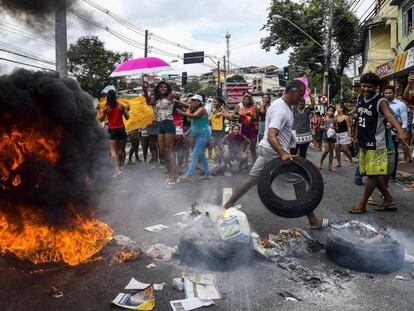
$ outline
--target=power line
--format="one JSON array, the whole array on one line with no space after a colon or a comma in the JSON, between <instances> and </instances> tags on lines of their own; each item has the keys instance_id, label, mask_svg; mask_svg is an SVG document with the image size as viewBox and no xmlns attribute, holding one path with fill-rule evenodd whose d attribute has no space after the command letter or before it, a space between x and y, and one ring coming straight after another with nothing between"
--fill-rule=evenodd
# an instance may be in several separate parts
<instances>
[{"instance_id":1,"label":"power line","mask_svg":"<svg viewBox=\"0 0 414 311\"><path fill-rule=\"evenodd\" d=\"M15 30L6 26L7 28L2 27L0 23L0 29L5 31L9 33L12 33L19 36L27 38L33 41L36 41L40 43L54 47L54 44L51 44L50 41L48 41L38 38L32 36L34 35L25 33L19 30Z\"/></svg>"},{"instance_id":2,"label":"power line","mask_svg":"<svg viewBox=\"0 0 414 311\"><path fill-rule=\"evenodd\" d=\"M10 50L0 48L0 51L11 54L19 56L25 58L37 61L37 62L41 62L51 64L49 65L53 65L55 64L47 61L45 61L35 57L27 56L23 54L17 53L19 52L14 52Z\"/></svg>"},{"instance_id":3,"label":"power line","mask_svg":"<svg viewBox=\"0 0 414 311\"><path fill-rule=\"evenodd\" d=\"M17 61L10 59L0 57L0 60L2 60L18 64L27 66L40 69L51 71L55 71L55 70L44 67L34 65L18 61Z\"/></svg>"}]
</instances>

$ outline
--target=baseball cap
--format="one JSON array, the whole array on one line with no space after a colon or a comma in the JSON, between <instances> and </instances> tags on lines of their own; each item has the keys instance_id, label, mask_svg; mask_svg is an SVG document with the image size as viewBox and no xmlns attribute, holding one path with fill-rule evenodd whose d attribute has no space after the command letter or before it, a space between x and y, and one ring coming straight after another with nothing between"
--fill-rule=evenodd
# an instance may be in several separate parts
<instances>
[{"instance_id":1,"label":"baseball cap","mask_svg":"<svg viewBox=\"0 0 414 311\"><path fill-rule=\"evenodd\" d=\"M191 98L191 99L201 101L199 102L203 103L203 97L200 95L193 95Z\"/></svg>"}]
</instances>

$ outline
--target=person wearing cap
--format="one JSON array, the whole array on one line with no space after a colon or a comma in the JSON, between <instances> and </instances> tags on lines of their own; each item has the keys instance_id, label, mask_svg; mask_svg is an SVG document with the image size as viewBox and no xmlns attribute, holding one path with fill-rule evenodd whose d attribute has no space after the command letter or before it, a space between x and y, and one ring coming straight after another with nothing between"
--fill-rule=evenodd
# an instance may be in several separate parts
<instances>
[{"instance_id":1,"label":"person wearing cap","mask_svg":"<svg viewBox=\"0 0 414 311\"><path fill-rule=\"evenodd\" d=\"M202 96L198 95L191 96L191 108L187 111L183 111L177 108L177 112L183 116L191 119L191 134L195 140L195 144L192 155L190 167L185 175L180 177L179 180L181 182L189 182L197 166L198 161L200 158L204 171L204 175L199 180L206 180L211 179L210 171L208 162L205 155L205 151L210 139L211 134L210 134L208 114L206 110L203 106L203 100Z\"/></svg>"}]
</instances>

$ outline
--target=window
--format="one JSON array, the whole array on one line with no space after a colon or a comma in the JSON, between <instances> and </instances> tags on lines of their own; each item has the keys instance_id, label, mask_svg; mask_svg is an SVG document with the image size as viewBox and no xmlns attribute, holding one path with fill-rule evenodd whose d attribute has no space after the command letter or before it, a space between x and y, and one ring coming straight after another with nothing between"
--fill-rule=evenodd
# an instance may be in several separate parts
<instances>
[{"instance_id":1,"label":"window","mask_svg":"<svg viewBox=\"0 0 414 311\"><path fill-rule=\"evenodd\" d=\"M414 9L413 11L414 2L412 1L410 1L407 5L403 7L403 27L402 32L403 30L403 36L407 37L408 36L413 32L413 15Z\"/></svg>"}]
</instances>

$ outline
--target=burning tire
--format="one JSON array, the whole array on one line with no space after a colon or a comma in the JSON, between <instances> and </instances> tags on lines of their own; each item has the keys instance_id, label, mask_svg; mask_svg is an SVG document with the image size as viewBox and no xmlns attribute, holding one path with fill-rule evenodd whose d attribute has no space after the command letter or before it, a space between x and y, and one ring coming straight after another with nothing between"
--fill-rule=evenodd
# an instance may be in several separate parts
<instances>
[{"instance_id":1,"label":"burning tire","mask_svg":"<svg viewBox=\"0 0 414 311\"><path fill-rule=\"evenodd\" d=\"M219 271L231 269L237 266L250 263L253 257L253 247L251 242L246 244L244 243L227 243L220 241L200 241L184 235L180 240L178 247L181 260L188 265L206 268Z\"/></svg>"},{"instance_id":2,"label":"burning tire","mask_svg":"<svg viewBox=\"0 0 414 311\"><path fill-rule=\"evenodd\" d=\"M379 273L383 274L397 271L404 265L404 247L399 243L395 241L389 242L370 244L346 240L337 231L331 231L327 238L326 245L326 254L331 261L339 265L350 269L370 273Z\"/></svg>"},{"instance_id":3,"label":"burning tire","mask_svg":"<svg viewBox=\"0 0 414 311\"><path fill-rule=\"evenodd\" d=\"M259 196L262 202L269 211L279 216L287 218L298 218L310 214L318 205L323 197L324 189L324 184L323 179L318 169L308 160L301 158L297 158L289 164L283 164L280 158L277 158L266 164L259 179L257 187ZM295 200L289 200L282 198L275 193L272 188L272 182L279 176L287 173L291 173L299 175L307 182L308 188L305 195L300 197Z\"/></svg>"}]
</instances>

